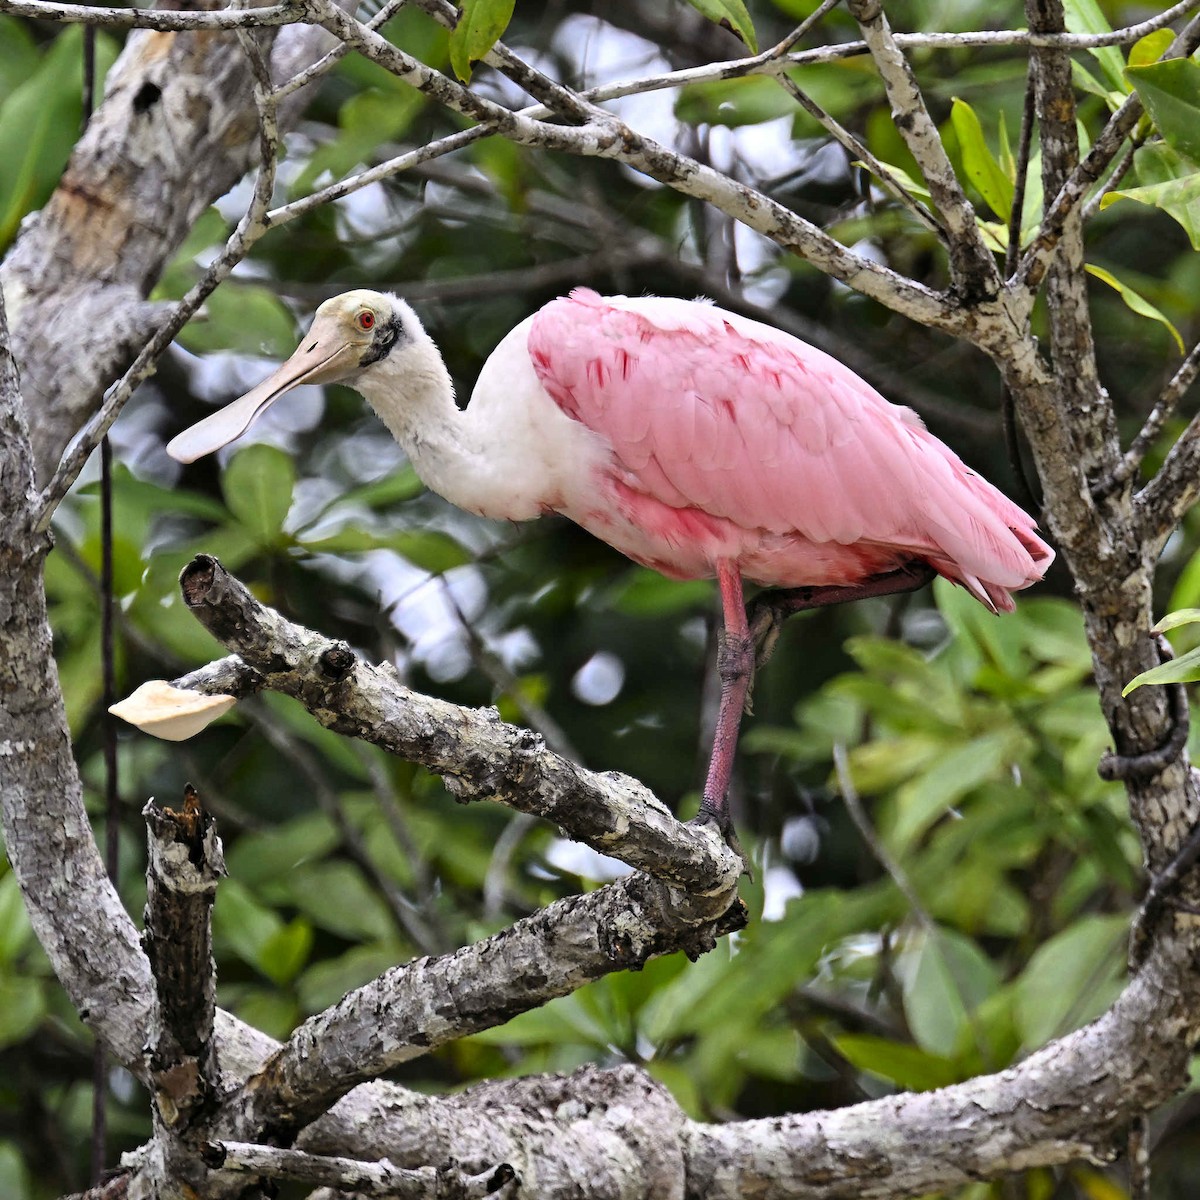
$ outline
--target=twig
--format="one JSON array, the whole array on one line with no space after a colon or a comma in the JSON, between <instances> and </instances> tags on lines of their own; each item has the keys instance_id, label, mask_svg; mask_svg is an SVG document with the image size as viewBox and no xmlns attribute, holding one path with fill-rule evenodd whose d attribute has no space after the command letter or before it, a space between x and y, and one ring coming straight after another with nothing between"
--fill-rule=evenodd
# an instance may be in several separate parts
<instances>
[{"instance_id":1,"label":"twig","mask_svg":"<svg viewBox=\"0 0 1200 1200\"><path fill-rule=\"evenodd\" d=\"M850 251L824 231L767 196L637 133L602 110L596 110L596 120L582 127L547 124L484 99L408 55L323 0L309 0L319 8L320 24L436 101L518 143L585 156L602 157L620 161L682 193L706 201L870 297L914 319L957 334L967 332L968 322L960 307L950 299L871 260Z\"/></svg>"},{"instance_id":2,"label":"twig","mask_svg":"<svg viewBox=\"0 0 1200 1200\"><path fill-rule=\"evenodd\" d=\"M1118 187L1125 176L1132 167L1136 151L1144 144L1144 137L1135 132L1122 152L1121 156L1101 187L1097 188L1088 198L1082 208L1082 218L1085 224L1095 217L1100 210L1103 198Z\"/></svg>"},{"instance_id":3,"label":"twig","mask_svg":"<svg viewBox=\"0 0 1200 1200\"><path fill-rule=\"evenodd\" d=\"M890 168L875 156L868 147L822 108L787 75L778 74L775 81L837 141L855 158L861 161L876 177L884 188L944 243L949 244L949 234L945 226L896 179Z\"/></svg>"},{"instance_id":4,"label":"twig","mask_svg":"<svg viewBox=\"0 0 1200 1200\"><path fill-rule=\"evenodd\" d=\"M1197 341L1162 391L1142 428L1133 440L1105 488L1106 492L1118 490L1139 471L1147 454L1175 412L1184 395L1200 373L1200 342ZM1181 443L1190 432L1191 426L1180 439Z\"/></svg>"},{"instance_id":5,"label":"twig","mask_svg":"<svg viewBox=\"0 0 1200 1200\"><path fill-rule=\"evenodd\" d=\"M86 23L115 28L141 28L170 31L271 27L309 21L313 18L306 3L290 3L238 10L192 11L76 5L46 0L0 0L0 12L33 19L63 23ZM954 50L975 47L994 48L1040 46L1080 50L1132 44L1145 35L1165 27L1197 6L1200 0L1182 0L1147 20L1109 32L1090 34L1079 33L1041 34L1019 29L950 33L929 32L894 35L897 43L903 49ZM834 61L867 53L864 42L846 42L788 55L782 65ZM717 74L722 71L744 71L744 65L762 63L764 55L677 72L681 83L732 76ZM836 5L828 0L787 40L797 41L814 21Z\"/></svg>"},{"instance_id":6,"label":"twig","mask_svg":"<svg viewBox=\"0 0 1200 1200\"><path fill-rule=\"evenodd\" d=\"M583 762L566 734L550 714L527 694L520 681L497 655L493 653L463 611L446 580L443 576L439 581L445 599L466 635L473 661L500 691L515 703L527 725L541 735L549 747L557 753L576 761Z\"/></svg>"},{"instance_id":7,"label":"twig","mask_svg":"<svg viewBox=\"0 0 1200 1200\"><path fill-rule=\"evenodd\" d=\"M51 0L0 0L0 11L25 18L63 23L85 23L102 27L151 29L163 31L227 30L261 27L273 27L307 21L308 16L303 6L295 3L285 3L264 7L237 9L228 8L216 11L182 11L159 9L106 7L58 3Z\"/></svg>"},{"instance_id":8,"label":"twig","mask_svg":"<svg viewBox=\"0 0 1200 1200\"><path fill-rule=\"evenodd\" d=\"M1134 1118L1130 1126L1127 1144L1127 1160L1129 1179L1129 1200L1151 1200L1151 1147L1149 1133L1149 1117L1143 1114Z\"/></svg>"},{"instance_id":9,"label":"twig","mask_svg":"<svg viewBox=\"0 0 1200 1200\"><path fill-rule=\"evenodd\" d=\"M785 58L797 43L830 12L840 4L843 0L822 0L824 1L793 30L778 43L759 56L767 63Z\"/></svg>"},{"instance_id":10,"label":"twig","mask_svg":"<svg viewBox=\"0 0 1200 1200\"><path fill-rule=\"evenodd\" d=\"M239 28L238 33L251 65L254 97L259 119L260 164L250 205L217 258L158 328L120 380L108 392L99 410L92 416L75 437L41 495L36 527L40 532L48 528L59 503L138 385L155 372L158 358L219 283L224 280L271 224L267 213L275 181L279 135L269 70L252 35Z\"/></svg>"},{"instance_id":11,"label":"twig","mask_svg":"<svg viewBox=\"0 0 1200 1200\"><path fill-rule=\"evenodd\" d=\"M455 1166L401 1169L386 1159L372 1162L349 1158L313 1154L298 1150L264 1146L232 1141L209 1142L202 1152L210 1168L260 1175L271 1179L295 1181L309 1185L322 1185L366 1196L394 1198L398 1200L472 1200L490 1195L503 1196L505 1186L517 1178L514 1169L505 1163L475 1175L467 1175Z\"/></svg>"},{"instance_id":12,"label":"twig","mask_svg":"<svg viewBox=\"0 0 1200 1200\"><path fill-rule=\"evenodd\" d=\"M945 223L954 288L965 297L981 297L997 293L1002 285L993 255L983 240L973 208L966 197L951 164L944 145L909 64L896 41L879 0L848 0L848 8L860 26L885 87L897 128L927 182L935 207Z\"/></svg>"},{"instance_id":13,"label":"twig","mask_svg":"<svg viewBox=\"0 0 1200 1200\"><path fill-rule=\"evenodd\" d=\"M1060 242L1068 220L1088 191L1101 177L1137 124L1143 112L1141 100L1134 91L1112 116L1088 152L1074 168L1048 206L1037 234L1010 282L1010 291L1016 294L1025 291L1025 305L1030 307ZM1200 43L1200 19L1194 18L1163 55L1160 61L1189 55Z\"/></svg>"},{"instance_id":14,"label":"twig","mask_svg":"<svg viewBox=\"0 0 1200 1200\"><path fill-rule=\"evenodd\" d=\"M525 813L516 813L509 820L504 830L496 841L485 875L482 888L483 908L486 917L493 918L499 915L506 899L506 877L513 855L525 836L537 823L535 818Z\"/></svg>"},{"instance_id":15,"label":"twig","mask_svg":"<svg viewBox=\"0 0 1200 1200\"><path fill-rule=\"evenodd\" d=\"M913 915L928 934L936 934L936 925L902 867L879 838L863 806L850 774L845 746L836 742L831 749L839 788L848 813L867 846L906 900Z\"/></svg>"},{"instance_id":16,"label":"twig","mask_svg":"<svg viewBox=\"0 0 1200 1200\"><path fill-rule=\"evenodd\" d=\"M350 47L343 41L307 67L276 88L274 92L276 104L325 74L339 61L349 53ZM383 6L366 24L367 28L376 30L382 27L405 6L408 0L388 0Z\"/></svg>"}]
</instances>

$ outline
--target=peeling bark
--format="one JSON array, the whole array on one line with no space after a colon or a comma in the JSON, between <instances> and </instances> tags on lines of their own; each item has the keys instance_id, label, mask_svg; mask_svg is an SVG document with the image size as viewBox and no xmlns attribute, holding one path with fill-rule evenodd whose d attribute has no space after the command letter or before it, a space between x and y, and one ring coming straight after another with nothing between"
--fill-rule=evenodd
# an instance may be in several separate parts
<instances>
[{"instance_id":1,"label":"peeling bark","mask_svg":"<svg viewBox=\"0 0 1200 1200\"><path fill-rule=\"evenodd\" d=\"M105 95L74 150L60 184L44 208L25 227L3 264L0 278L8 300L14 351L24 370L24 393L39 480L47 479L72 435L97 405L101 392L123 369L156 327L163 308L144 299L200 214L237 182L255 159L257 132L245 57L233 33L133 32L106 82ZM277 34L272 68L280 79L333 44L323 31L297 25ZM70 329L87 339L68 357L41 353L38 345L51 328ZM307 97L302 91L284 104L284 122L295 119Z\"/></svg>"}]
</instances>

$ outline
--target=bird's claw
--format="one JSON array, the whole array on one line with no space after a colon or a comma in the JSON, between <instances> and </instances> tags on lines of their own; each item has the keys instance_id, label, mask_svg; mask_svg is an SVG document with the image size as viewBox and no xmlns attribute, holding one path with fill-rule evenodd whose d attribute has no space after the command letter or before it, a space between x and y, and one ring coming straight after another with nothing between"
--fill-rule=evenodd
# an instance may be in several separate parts
<instances>
[{"instance_id":1,"label":"bird's claw","mask_svg":"<svg viewBox=\"0 0 1200 1200\"><path fill-rule=\"evenodd\" d=\"M754 873L751 861L741 844L731 819L727 805L723 805L719 808L713 808L702 802L700 810L690 823L697 825L714 825L725 843L741 861L743 874L753 883Z\"/></svg>"}]
</instances>

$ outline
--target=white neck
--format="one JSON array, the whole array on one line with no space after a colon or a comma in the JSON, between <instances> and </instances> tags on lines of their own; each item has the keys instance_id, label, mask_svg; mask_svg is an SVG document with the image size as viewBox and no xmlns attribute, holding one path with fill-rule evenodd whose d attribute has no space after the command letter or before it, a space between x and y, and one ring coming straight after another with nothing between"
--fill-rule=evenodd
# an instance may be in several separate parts
<instances>
[{"instance_id":1,"label":"white neck","mask_svg":"<svg viewBox=\"0 0 1200 1200\"><path fill-rule=\"evenodd\" d=\"M521 463L511 460L505 440L483 436L471 409L461 410L455 404L453 384L436 345L422 330L391 354L365 370L354 383L402 447L420 478L430 489L466 511L493 518L528 519L541 511L517 503L503 480L520 478Z\"/></svg>"},{"instance_id":2,"label":"white neck","mask_svg":"<svg viewBox=\"0 0 1200 1200\"><path fill-rule=\"evenodd\" d=\"M611 458L611 448L583 425L566 415L543 389L527 351L530 317L510 331L483 365L468 407L460 412L455 403L452 382L436 346L409 311L405 321L405 338L386 356L362 371L354 383L407 453L419 477L430 488L460 508L487 517L520 521L533 519L550 510L570 512L571 496L584 495L589 506L594 472Z\"/></svg>"}]
</instances>

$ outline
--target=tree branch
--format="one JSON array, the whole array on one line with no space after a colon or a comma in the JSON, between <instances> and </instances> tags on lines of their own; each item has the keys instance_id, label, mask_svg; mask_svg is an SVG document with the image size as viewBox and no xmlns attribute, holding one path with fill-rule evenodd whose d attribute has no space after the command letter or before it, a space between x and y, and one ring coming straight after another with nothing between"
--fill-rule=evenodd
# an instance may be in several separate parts
<instances>
[{"instance_id":1,"label":"tree branch","mask_svg":"<svg viewBox=\"0 0 1200 1200\"><path fill-rule=\"evenodd\" d=\"M239 30L238 35L251 67L255 103L259 119L259 166L250 204L221 251L202 276L160 324L105 400L76 436L43 492L37 528L46 531L58 506L97 445L101 441L138 385L155 372L158 359L211 293L228 276L270 226L266 216L273 192L278 158L279 131L275 101L267 65L252 34Z\"/></svg>"},{"instance_id":2,"label":"tree branch","mask_svg":"<svg viewBox=\"0 0 1200 1200\"><path fill-rule=\"evenodd\" d=\"M1159 470L1135 498L1143 538L1155 546L1161 546L1178 525L1184 515L1200 498L1200 414L1192 419L1171 448ZM1192 348L1162 392L1143 428L1134 439L1119 466L1116 481L1118 487L1136 474L1149 450L1176 410L1185 393L1200 373L1200 342Z\"/></svg>"},{"instance_id":3,"label":"tree branch","mask_svg":"<svg viewBox=\"0 0 1200 1200\"><path fill-rule=\"evenodd\" d=\"M76 145L59 186L43 208L26 222L0 270L13 324L14 347L24 375L38 476L43 483L51 476L68 441L97 406L101 393L163 324L166 305L147 302L144 297L201 212L243 175L257 150L246 57L229 34L182 39L144 30L133 33L107 78L105 98ZM325 31L298 24L275 33L271 58L288 75L330 44ZM237 26L244 12L188 13L164 10L123 9L124 18L158 17L203 25L201 18L231 18ZM75 330L71 355L57 354L58 343L44 334L50 327ZM282 123L294 121L308 95L300 92L281 107ZM61 4L65 14L87 18L89 9Z\"/></svg>"},{"instance_id":4,"label":"tree branch","mask_svg":"<svg viewBox=\"0 0 1200 1200\"><path fill-rule=\"evenodd\" d=\"M1144 110L1136 91L1130 95L1112 116L1087 153L1061 184L1046 208L1040 228L1008 286L1015 295L1025 294L1023 302L1027 308L1032 306L1034 297L1044 278L1071 218L1089 190L1101 177L1137 124ZM1163 60L1190 55L1200 44L1200 19L1194 18L1162 56Z\"/></svg>"},{"instance_id":5,"label":"tree branch","mask_svg":"<svg viewBox=\"0 0 1200 1200\"><path fill-rule=\"evenodd\" d=\"M157 1000L147 1049L152 1090L159 1120L171 1131L183 1130L212 1101L219 1082L213 1043L215 1008L215 975L211 939L211 911L219 879L225 872L222 848L211 819L200 805L196 791L186 786L182 811L162 808L151 799L143 811L149 837L144 943L154 976Z\"/></svg>"},{"instance_id":6,"label":"tree branch","mask_svg":"<svg viewBox=\"0 0 1200 1200\"><path fill-rule=\"evenodd\" d=\"M388 1197L397 1200L476 1200L492 1194L503 1200L505 1184L517 1179L512 1168L505 1164L469 1177L455 1167L401 1169L384 1160L370 1162L335 1156L315 1155L301 1151L256 1145L241 1142L225 1141L211 1143L206 1149L206 1160L211 1168L254 1174L277 1180L287 1180L313 1185L324 1185L366 1196Z\"/></svg>"},{"instance_id":7,"label":"tree branch","mask_svg":"<svg viewBox=\"0 0 1200 1200\"><path fill-rule=\"evenodd\" d=\"M594 121L584 126L550 125L484 99L411 57L323 0L312 0L322 6L322 25L365 55L452 110L488 126L490 130L520 144L619 161L687 195L704 200L864 294L926 325L971 337L976 325L966 321L957 303L866 258L854 254L823 231L760 192L637 133L611 115L598 110Z\"/></svg>"},{"instance_id":8,"label":"tree branch","mask_svg":"<svg viewBox=\"0 0 1200 1200\"><path fill-rule=\"evenodd\" d=\"M355 1086L458 1038L506 1023L511 1018L617 970L639 969L653 957L682 950L694 959L714 947L718 938L745 925L745 908L728 894L716 899L687 897L637 873L588 894L560 900L491 937L447 955L392 968L300 1026L277 1054L224 1105L219 1129L285 1143Z\"/></svg>"},{"instance_id":9,"label":"tree branch","mask_svg":"<svg viewBox=\"0 0 1200 1200\"><path fill-rule=\"evenodd\" d=\"M730 898L742 865L707 826L681 825L651 793L634 781L615 773L595 774L545 749L540 737L501 722L494 710L471 710L415 693L402 686L390 665L373 666L358 659L347 647L292 623L259 602L212 557L202 554L184 569L180 580L184 602L210 632L260 675L265 686L299 700L326 727L369 742L443 776L447 786L460 800L495 799L553 822L593 848L694 894Z\"/></svg>"},{"instance_id":10,"label":"tree branch","mask_svg":"<svg viewBox=\"0 0 1200 1200\"><path fill-rule=\"evenodd\" d=\"M928 185L935 208L945 224L954 290L965 299L990 298L1000 292L1001 280L994 256L984 243L973 208L962 189L912 71L896 41L879 0L848 0L848 9L858 23L885 86L896 127L917 162Z\"/></svg>"},{"instance_id":11,"label":"tree branch","mask_svg":"<svg viewBox=\"0 0 1200 1200\"><path fill-rule=\"evenodd\" d=\"M1047 306L1054 368L1063 405L1079 458L1079 467L1088 480L1100 479L1120 455L1115 414L1098 376L1087 291L1082 217L1077 205L1063 219L1057 254L1050 266L1047 281ZM1063 50L1038 48L1032 51L1031 78L1041 135L1043 184L1046 196L1058 193L1078 165L1079 150L1070 56ZM1062 0L1026 0L1026 16L1032 28L1048 32L1062 32L1065 19Z\"/></svg>"},{"instance_id":12,"label":"tree branch","mask_svg":"<svg viewBox=\"0 0 1200 1200\"><path fill-rule=\"evenodd\" d=\"M82 800L82 788L73 756L53 655L42 573L48 538L33 533L31 513L35 500L33 459L6 317L4 292L0 290L0 514L0 662L4 663L0 715L0 806L6 851L21 889L34 930L78 1013L121 1063L138 1069L148 1026L152 983L147 959L96 848Z\"/></svg>"}]
</instances>

